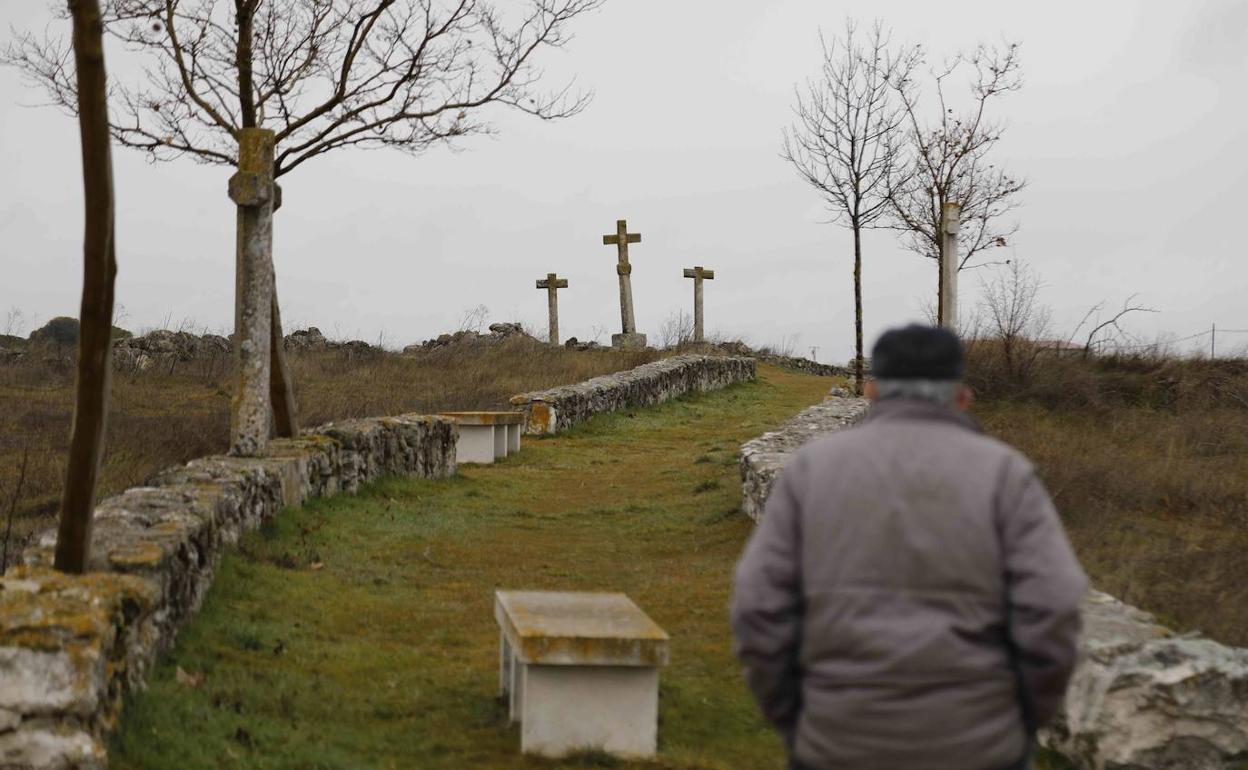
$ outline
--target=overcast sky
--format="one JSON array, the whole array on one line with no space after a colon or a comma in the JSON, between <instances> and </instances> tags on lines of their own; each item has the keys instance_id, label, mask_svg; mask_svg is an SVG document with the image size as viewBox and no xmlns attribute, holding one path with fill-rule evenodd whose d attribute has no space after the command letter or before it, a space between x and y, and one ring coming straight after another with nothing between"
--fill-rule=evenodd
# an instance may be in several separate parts
<instances>
[{"instance_id":1,"label":"overcast sky","mask_svg":"<svg viewBox=\"0 0 1248 770\"><path fill-rule=\"evenodd\" d=\"M563 335L605 340L619 328L614 249L600 243L619 217L644 239L631 249L638 326L653 335L678 310L691 310L692 288L681 268L703 265L717 272L706 289L708 331L819 350L819 360L844 361L852 354L852 252L849 231L823 223L821 202L778 156L781 128L790 121L793 86L819 67L818 30L838 32L847 16L882 19L897 36L939 54L1004 39L1021 41L1025 88L997 105L1009 127L996 160L1028 180L1017 215L1022 228L1007 252L1038 270L1060 335L1100 300L1116 306L1133 293L1162 313L1132 318L1130 329L1146 337L1167 333L1182 337L1217 325L1248 330L1248 258L1239 226L1248 215L1248 7L1244 0L999 2L612 0L576 25L576 40L545 58L552 87L572 75L596 96L586 113L558 124L497 112L497 137L468 139L457 153L440 147L418 158L387 151L343 151L320 158L283 178L285 204L275 225L275 261L287 330L314 324L328 334L402 346L455 328L468 309L485 304L493 321L520 320L544 330L546 298L533 281L554 270L572 282L560 296ZM181 323L226 332L232 322L234 210L225 193L230 170L183 160L151 166L139 153L116 149L120 324L134 330ZM81 199L76 125L55 109L29 107L43 99L10 69L0 71L0 315L15 307L37 322L78 311L81 267ZM893 233L877 231L867 239L864 268L867 344L885 327L919 317L936 284L933 263L902 251ZM42 29L50 16L41 0L0 0L0 38L12 27ZM963 301L974 302L979 276L963 273ZM1228 346L1248 343L1247 334L1224 338Z\"/></svg>"}]
</instances>

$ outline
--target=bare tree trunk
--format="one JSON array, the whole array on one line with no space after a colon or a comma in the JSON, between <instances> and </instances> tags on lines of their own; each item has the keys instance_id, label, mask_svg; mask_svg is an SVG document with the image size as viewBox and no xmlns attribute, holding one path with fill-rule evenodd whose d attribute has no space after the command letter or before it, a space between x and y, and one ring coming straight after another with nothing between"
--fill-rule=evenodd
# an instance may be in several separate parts
<instances>
[{"instance_id":1,"label":"bare tree trunk","mask_svg":"<svg viewBox=\"0 0 1248 770\"><path fill-rule=\"evenodd\" d=\"M299 429L293 389L293 383L284 349L284 337L281 320L275 280L274 281L271 312L271 365L270 396L273 410L275 434L279 437L292 438L298 434Z\"/></svg>"},{"instance_id":2,"label":"bare tree trunk","mask_svg":"<svg viewBox=\"0 0 1248 770\"><path fill-rule=\"evenodd\" d=\"M84 572L89 557L95 494L103 455L111 377L112 326L116 267L114 233L114 201L102 19L98 0L68 0L72 17L85 206L83 288L81 306L76 401L54 562L56 569L72 573Z\"/></svg>"},{"instance_id":3,"label":"bare tree trunk","mask_svg":"<svg viewBox=\"0 0 1248 770\"><path fill-rule=\"evenodd\" d=\"M860 396L863 394L864 380L863 319L862 287L861 272L862 259L861 244L861 224L855 220L852 224L854 239L854 287L855 309L855 393Z\"/></svg>"}]
</instances>

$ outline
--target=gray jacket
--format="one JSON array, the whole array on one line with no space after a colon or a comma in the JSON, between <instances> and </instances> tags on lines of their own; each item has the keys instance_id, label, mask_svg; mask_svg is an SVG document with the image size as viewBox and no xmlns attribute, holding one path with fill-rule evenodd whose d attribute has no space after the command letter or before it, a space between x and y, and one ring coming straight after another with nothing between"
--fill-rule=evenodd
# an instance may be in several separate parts
<instances>
[{"instance_id":1,"label":"gray jacket","mask_svg":"<svg viewBox=\"0 0 1248 770\"><path fill-rule=\"evenodd\" d=\"M1080 624L1078 606L1087 586L1050 499L1030 463L1017 451L980 433L968 416L921 401L889 400L875 404L864 423L803 447L787 464L737 568L731 615L737 652L764 715L783 732L796 759L809 767L893 770L1001 770L1021 760L1034 730L1048 721L1060 703L1074 665Z\"/></svg>"}]
</instances>

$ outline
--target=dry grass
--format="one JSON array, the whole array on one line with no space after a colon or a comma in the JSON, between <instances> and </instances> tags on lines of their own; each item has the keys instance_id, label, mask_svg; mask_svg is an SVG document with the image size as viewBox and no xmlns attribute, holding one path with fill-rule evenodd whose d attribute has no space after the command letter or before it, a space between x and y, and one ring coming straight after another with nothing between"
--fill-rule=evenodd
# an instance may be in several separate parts
<instances>
[{"instance_id":1,"label":"dry grass","mask_svg":"<svg viewBox=\"0 0 1248 770\"><path fill-rule=\"evenodd\" d=\"M1064 517L1077 552L1098 587L1157 614L1165 622L1181 630L1199 629L1226 643L1248 646L1248 585L1242 580L1244 556L1248 551L1248 361L1181 361L1148 357L1042 359L1023 380L1006 377L991 346L972 351L972 381L981 399L975 411L988 431L1018 446L1035 461Z\"/></svg>"},{"instance_id":2,"label":"dry grass","mask_svg":"<svg viewBox=\"0 0 1248 770\"><path fill-rule=\"evenodd\" d=\"M380 353L363 355L337 351L291 355L303 423L311 426L343 418L402 413L501 407L516 393L584 380L597 375L634 367L657 357L656 353L603 351L577 352L516 338L496 345L484 344L431 351L411 357ZM142 483L161 468L224 450L227 446L231 374L223 357L181 363L115 377L101 496ZM0 367L0 517L9 510L23 453L29 453L27 474L17 503L10 554L18 551L30 534L53 524L59 500L73 409L74 373L72 367L54 362L36 361Z\"/></svg>"}]
</instances>

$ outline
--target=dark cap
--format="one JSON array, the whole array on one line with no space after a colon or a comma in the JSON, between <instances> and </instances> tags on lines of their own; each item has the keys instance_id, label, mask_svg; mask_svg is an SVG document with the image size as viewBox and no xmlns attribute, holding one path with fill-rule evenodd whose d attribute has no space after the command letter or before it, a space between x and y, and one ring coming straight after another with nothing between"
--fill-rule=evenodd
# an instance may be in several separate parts
<instances>
[{"instance_id":1,"label":"dark cap","mask_svg":"<svg viewBox=\"0 0 1248 770\"><path fill-rule=\"evenodd\" d=\"M965 358L961 342L955 334L943 328L912 324L904 327L889 330L880 336L872 350L871 373L874 378L882 380L921 379L950 381L962 379L965 368Z\"/></svg>"}]
</instances>

